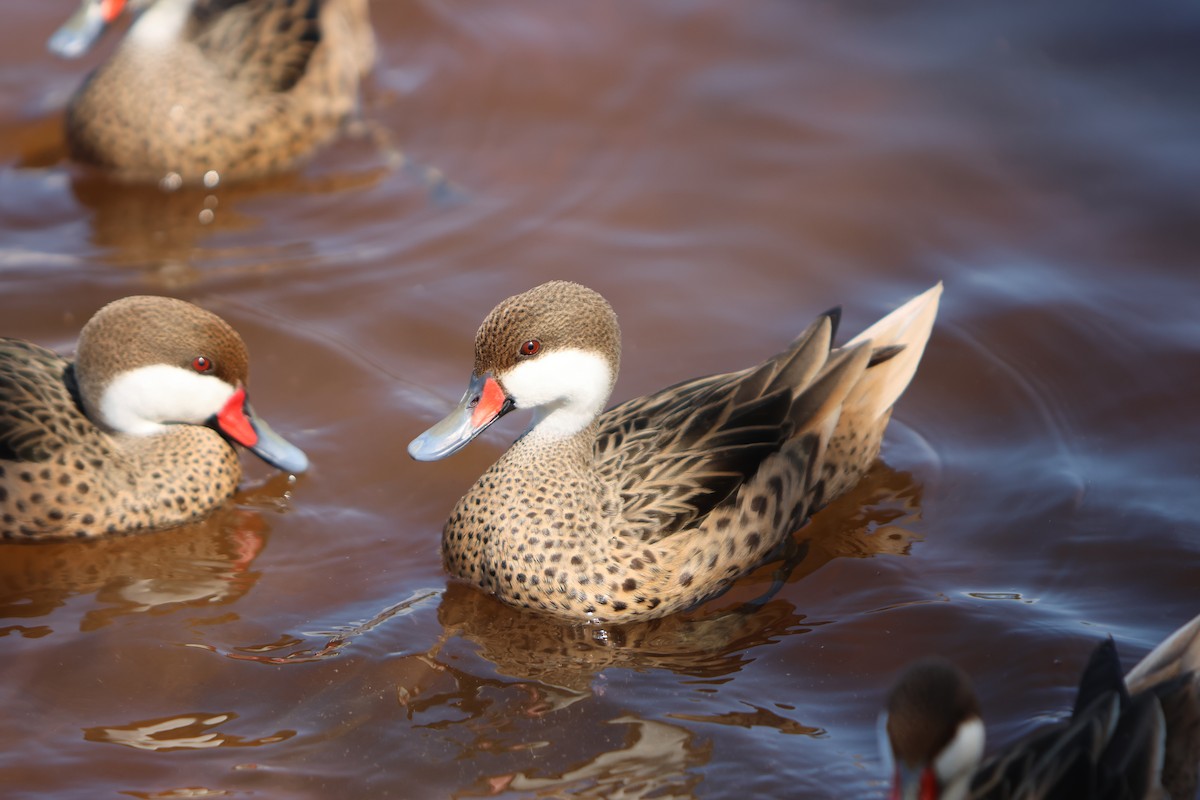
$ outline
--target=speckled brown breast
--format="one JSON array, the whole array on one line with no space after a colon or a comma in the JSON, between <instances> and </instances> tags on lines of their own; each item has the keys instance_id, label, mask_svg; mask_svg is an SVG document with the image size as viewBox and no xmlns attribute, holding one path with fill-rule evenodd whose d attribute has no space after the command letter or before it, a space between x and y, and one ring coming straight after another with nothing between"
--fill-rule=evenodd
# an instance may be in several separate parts
<instances>
[{"instance_id":1,"label":"speckled brown breast","mask_svg":"<svg viewBox=\"0 0 1200 800\"><path fill-rule=\"evenodd\" d=\"M204 516L234 493L242 472L236 451L217 432L202 426L178 425L162 436L140 437L104 432L82 413L71 389L71 363L48 350L20 340L0 339L0 537L9 540L80 538L173 526Z\"/></svg>"}]
</instances>

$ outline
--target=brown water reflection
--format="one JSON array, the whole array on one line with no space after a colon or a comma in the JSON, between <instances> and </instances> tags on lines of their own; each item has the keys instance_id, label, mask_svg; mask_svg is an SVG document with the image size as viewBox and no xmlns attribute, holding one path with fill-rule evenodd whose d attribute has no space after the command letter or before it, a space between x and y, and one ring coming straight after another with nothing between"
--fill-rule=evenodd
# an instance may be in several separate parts
<instances>
[{"instance_id":1,"label":"brown water reflection","mask_svg":"<svg viewBox=\"0 0 1200 800\"><path fill-rule=\"evenodd\" d=\"M381 60L365 96L366 123L297 174L199 192L120 186L62 162L57 119L82 66L51 60L42 43L74 3L14 3L0 33L0 331L68 351L87 316L113 297L150 291L183 296L226 317L250 345L256 405L314 461L294 485L247 460L249 485L226 511L195 527L107 542L0 548L0 772L7 797L226 796L290 798L885 796L873 725L882 696L902 662L935 650L975 674L994 743L1007 741L1070 704L1070 687L1095 639L1110 632L1132 660L1199 610L1200 341L1195 223L1200 172L1194 92L1200 13L1193 9L922 3L866 7L788 0L743 3L375 2ZM519 613L444 577L437 544L446 511L524 424L508 418L465 452L439 464L413 465L402 448L459 396L475 327L497 300L554 277L586 281L614 303L626 338L617 401L699 374L738 368L771 354L829 305L844 303L847 336L940 278L947 286L941 317L918 377L898 407L880 464L863 484L796 534L792 549L690 614L630 628L570 626Z\"/></svg>"},{"instance_id":2,"label":"brown water reflection","mask_svg":"<svg viewBox=\"0 0 1200 800\"><path fill-rule=\"evenodd\" d=\"M85 730L84 737L87 741L115 744L136 749L168 752L172 751L221 747L256 747L285 741L295 735L295 731L281 731L269 736L247 740L240 736L215 732L217 727L237 719L237 715L232 713L216 714L191 714L137 722L111 727L96 727Z\"/></svg>"},{"instance_id":3,"label":"brown water reflection","mask_svg":"<svg viewBox=\"0 0 1200 800\"><path fill-rule=\"evenodd\" d=\"M480 789L456 793L455 797L490 797L505 793L524 793L530 796L552 796L560 794L582 798L617 798L632 800L639 798L692 798L697 778L688 776L689 771L706 763L711 754L711 746L698 746L693 735L686 729L678 726L632 718L616 718L609 724L630 726L625 747L610 750L554 775L530 775L524 772L485 776Z\"/></svg>"},{"instance_id":4,"label":"brown water reflection","mask_svg":"<svg viewBox=\"0 0 1200 800\"><path fill-rule=\"evenodd\" d=\"M126 614L171 612L181 606L208 607L231 604L252 588L258 576L252 569L253 562L267 544L267 523L254 505L272 504L285 508L289 478L278 474L265 484L242 493L243 507L226 507L204 521L165 532L88 541L5 548L0 563L0 618L41 618L66 605L76 595L94 595L98 605L80 618L79 631L88 631L110 624L115 618Z\"/></svg>"}]
</instances>

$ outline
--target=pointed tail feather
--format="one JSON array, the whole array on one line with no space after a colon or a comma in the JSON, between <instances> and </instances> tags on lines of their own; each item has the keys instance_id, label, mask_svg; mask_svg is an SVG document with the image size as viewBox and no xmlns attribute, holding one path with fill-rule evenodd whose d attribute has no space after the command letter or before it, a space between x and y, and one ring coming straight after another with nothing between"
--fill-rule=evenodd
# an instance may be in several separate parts
<instances>
[{"instance_id":1,"label":"pointed tail feather","mask_svg":"<svg viewBox=\"0 0 1200 800\"><path fill-rule=\"evenodd\" d=\"M871 367L846 399L845 408L854 410L853 416L857 422L867 422L884 417L907 387L916 371L932 329L943 288L940 282L928 290L912 299L871 326L849 342L846 348L869 341L873 349L902 347L895 355Z\"/></svg>"},{"instance_id":2,"label":"pointed tail feather","mask_svg":"<svg viewBox=\"0 0 1200 800\"><path fill-rule=\"evenodd\" d=\"M1173 633L1161 643L1126 675L1126 682L1132 692L1136 693L1180 674L1193 673L1200 673L1200 617L1199 615Z\"/></svg>"},{"instance_id":3,"label":"pointed tail feather","mask_svg":"<svg viewBox=\"0 0 1200 800\"><path fill-rule=\"evenodd\" d=\"M1161 778L1167 794L1173 800L1190 800L1196 796L1197 785L1200 780L1200 615L1176 631L1158 646L1127 674L1125 681L1131 693L1151 693L1158 697L1165 720L1166 735Z\"/></svg>"}]
</instances>

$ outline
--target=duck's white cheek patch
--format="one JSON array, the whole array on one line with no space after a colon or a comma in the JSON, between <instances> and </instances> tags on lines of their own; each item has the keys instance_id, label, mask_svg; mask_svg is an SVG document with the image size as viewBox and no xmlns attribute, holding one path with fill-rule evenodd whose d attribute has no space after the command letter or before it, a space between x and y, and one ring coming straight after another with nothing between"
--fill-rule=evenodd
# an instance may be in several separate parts
<instances>
[{"instance_id":1,"label":"duck's white cheek patch","mask_svg":"<svg viewBox=\"0 0 1200 800\"><path fill-rule=\"evenodd\" d=\"M127 36L127 40L145 48L173 48L179 46L179 38L189 18L192 4L189 0L159 0L144 10L134 23Z\"/></svg>"},{"instance_id":2,"label":"duck's white cheek patch","mask_svg":"<svg viewBox=\"0 0 1200 800\"><path fill-rule=\"evenodd\" d=\"M236 389L216 377L169 365L152 365L128 371L120 375L109 384L101 397L99 412L104 422L114 430L137 435L151 435L162 431L165 423L181 423L202 424L219 412Z\"/></svg>"},{"instance_id":3,"label":"duck's white cheek patch","mask_svg":"<svg viewBox=\"0 0 1200 800\"><path fill-rule=\"evenodd\" d=\"M534 426L539 435L570 436L587 426L602 409L611 391L612 374L606 360L596 353L575 349L547 353L519 364L504 375L501 382L518 409L535 409Z\"/></svg>"},{"instance_id":4,"label":"duck's white cheek patch","mask_svg":"<svg viewBox=\"0 0 1200 800\"><path fill-rule=\"evenodd\" d=\"M953 739L934 760L933 767L940 780L946 785L947 792L942 796L952 798L965 796L967 781L981 761L985 743L985 730L982 721L976 717L961 723ZM964 790L962 794L957 793L960 788Z\"/></svg>"}]
</instances>

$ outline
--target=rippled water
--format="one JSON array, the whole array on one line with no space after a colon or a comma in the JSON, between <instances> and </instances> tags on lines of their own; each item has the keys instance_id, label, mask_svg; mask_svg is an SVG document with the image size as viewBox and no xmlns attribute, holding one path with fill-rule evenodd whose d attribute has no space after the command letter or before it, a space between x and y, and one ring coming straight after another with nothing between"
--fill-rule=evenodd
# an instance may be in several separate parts
<instances>
[{"instance_id":1,"label":"rippled water","mask_svg":"<svg viewBox=\"0 0 1200 800\"><path fill-rule=\"evenodd\" d=\"M131 293L169 293L224 315L251 345L255 406L313 458L314 469L293 485L248 458L248 485L235 504L201 526L92 544L0 547L0 776L6 797L884 797L873 723L898 666L932 650L951 656L976 676L994 744L1067 710L1075 677L1095 639L1111 633L1131 663L1200 608L1200 323L1200 162L1196 7L985 3L651 2L376 2L381 59L365 98L366 125L297 174L208 193L120 187L64 164L58 117L83 68L50 59L42 44L72 2L14 4L0 36L0 332L69 350L80 325L105 301ZM473 330L495 301L553 277L585 281L613 301L626 338L618 401L689 376L744 366L774 352L826 307L842 302L849 334L941 278L947 287L938 326L917 379L898 406L882 461L863 484L798 531L793 562L765 565L723 597L683 616L629 629L577 629L511 610L445 578L438 556L439 526L452 503L518 432L524 420L507 419L460 456L429 466L410 462L403 446L458 398L469 373Z\"/></svg>"}]
</instances>

